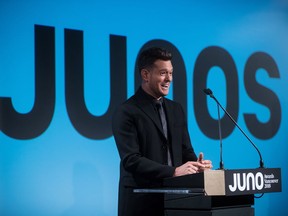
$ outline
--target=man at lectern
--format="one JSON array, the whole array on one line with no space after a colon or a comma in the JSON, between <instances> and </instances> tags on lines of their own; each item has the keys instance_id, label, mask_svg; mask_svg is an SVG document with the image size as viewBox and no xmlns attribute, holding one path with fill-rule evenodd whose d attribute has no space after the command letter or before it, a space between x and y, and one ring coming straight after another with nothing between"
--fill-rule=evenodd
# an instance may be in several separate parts
<instances>
[{"instance_id":1,"label":"man at lectern","mask_svg":"<svg viewBox=\"0 0 288 216\"><path fill-rule=\"evenodd\" d=\"M212 168L212 164L210 160L204 160L202 152L197 159L192 146L187 127L186 117L180 104L168 99L164 97L168 94L173 75L172 56L170 52L157 47L153 47L142 52L138 58L138 67L142 79L142 83L137 92L117 109L113 117L113 132L121 160L120 169L118 212L118 216L159 216L164 215L164 203L163 194L141 193L134 193L132 189L139 188L143 188L160 187L164 178L196 173Z\"/></svg>"}]
</instances>

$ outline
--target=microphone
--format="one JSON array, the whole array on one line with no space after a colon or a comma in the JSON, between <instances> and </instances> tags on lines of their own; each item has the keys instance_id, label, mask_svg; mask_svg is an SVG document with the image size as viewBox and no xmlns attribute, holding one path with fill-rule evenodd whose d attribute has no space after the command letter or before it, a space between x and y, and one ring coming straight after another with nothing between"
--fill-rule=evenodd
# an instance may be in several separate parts
<instances>
[{"instance_id":1,"label":"microphone","mask_svg":"<svg viewBox=\"0 0 288 216\"><path fill-rule=\"evenodd\" d=\"M220 165L219 170L223 170L224 168L223 155L222 138L222 134L221 125L220 116L219 103L217 103L218 119L218 129L219 133L220 149ZM213 98L214 97L212 91L208 88L203 90L205 94L206 94Z\"/></svg>"},{"instance_id":2,"label":"microphone","mask_svg":"<svg viewBox=\"0 0 288 216\"><path fill-rule=\"evenodd\" d=\"M207 95L208 95L216 101L218 108L218 121L220 121L219 116L219 107L221 107L221 108L234 124L248 140L256 150L258 152L260 160L260 168L264 168L264 162L262 158L262 156L258 148L253 142L247 135L240 127L230 114L228 113L226 109L224 109L217 99L213 94L212 90L208 88L206 89L204 89L203 92ZM220 163L220 169L221 167L221 163L223 163L222 158L222 138L220 134L220 145L221 150ZM221 132L221 126L219 129L219 135ZM220 123L219 124L220 126Z\"/></svg>"}]
</instances>

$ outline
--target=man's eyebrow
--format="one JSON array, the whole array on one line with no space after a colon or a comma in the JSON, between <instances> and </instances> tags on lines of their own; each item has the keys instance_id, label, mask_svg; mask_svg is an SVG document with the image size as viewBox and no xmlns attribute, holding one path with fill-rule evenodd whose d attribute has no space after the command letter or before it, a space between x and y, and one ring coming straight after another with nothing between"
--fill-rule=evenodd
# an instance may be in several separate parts
<instances>
[{"instance_id":1,"label":"man's eyebrow","mask_svg":"<svg viewBox=\"0 0 288 216\"><path fill-rule=\"evenodd\" d=\"M171 70L164 68L163 69L159 69L159 71L172 71L173 73L173 67Z\"/></svg>"}]
</instances>

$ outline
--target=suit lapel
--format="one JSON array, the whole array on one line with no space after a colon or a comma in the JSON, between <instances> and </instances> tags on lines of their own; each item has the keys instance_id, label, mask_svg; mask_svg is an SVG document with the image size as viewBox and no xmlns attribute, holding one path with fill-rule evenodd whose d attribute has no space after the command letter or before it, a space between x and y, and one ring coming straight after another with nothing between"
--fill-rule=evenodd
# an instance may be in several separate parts
<instances>
[{"instance_id":1,"label":"suit lapel","mask_svg":"<svg viewBox=\"0 0 288 216\"><path fill-rule=\"evenodd\" d=\"M144 94L143 90L139 89L134 96L135 96L136 106L138 106L151 120L155 124L159 131L162 135L164 139L166 139L163 130L161 122L156 110L152 103L150 98L149 98ZM173 111L174 113L174 108L173 103L172 103L164 97L164 102L165 106L167 123L168 127L169 135L169 141L171 145L171 151L169 152L176 152L177 146L176 148L177 143L178 142L174 140L175 138L173 127L174 127L174 119L175 117ZM176 163L176 159L174 154L171 154L173 163Z\"/></svg>"},{"instance_id":2,"label":"suit lapel","mask_svg":"<svg viewBox=\"0 0 288 216\"><path fill-rule=\"evenodd\" d=\"M162 125L160 121L159 117L157 113L157 111L153 105L151 101L151 99L147 98L139 89L135 95L136 97L136 105L152 120L156 126L163 136L165 139L165 136L163 130Z\"/></svg>"},{"instance_id":3,"label":"suit lapel","mask_svg":"<svg viewBox=\"0 0 288 216\"><path fill-rule=\"evenodd\" d=\"M175 142L175 136L173 128L174 128L174 119L175 117L173 112L174 112L173 106L171 102L170 102L165 98L164 97L164 101L166 108L166 117L168 124L168 130L170 135L169 137L170 149L171 147L170 152L174 152L175 153L177 148L175 146L180 143ZM174 164L175 166L176 160L175 155L171 153L172 161Z\"/></svg>"},{"instance_id":4,"label":"suit lapel","mask_svg":"<svg viewBox=\"0 0 288 216\"><path fill-rule=\"evenodd\" d=\"M168 125L168 130L170 133L171 142L173 139L172 140L173 133L173 129L172 131L174 122L173 119L174 121L173 114L173 107L171 103L170 104L166 98L164 98L164 101L166 109L166 117Z\"/></svg>"}]
</instances>

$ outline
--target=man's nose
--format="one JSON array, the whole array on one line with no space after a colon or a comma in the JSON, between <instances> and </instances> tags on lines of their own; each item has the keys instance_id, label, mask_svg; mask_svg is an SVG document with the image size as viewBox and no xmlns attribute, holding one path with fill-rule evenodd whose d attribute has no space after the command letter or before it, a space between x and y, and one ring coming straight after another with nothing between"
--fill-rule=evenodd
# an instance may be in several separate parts
<instances>
[{"instance_id":1,"label":"man's nose","mask_svg":"<svg viewBox=\"0 0 288 216\"><path fill-rule=\"evenodd\" d=\"M171 76L168 72L165 77L165 80L168 81L172 81L173 78L172 75Z\"/></svg>"}]
</instances>

